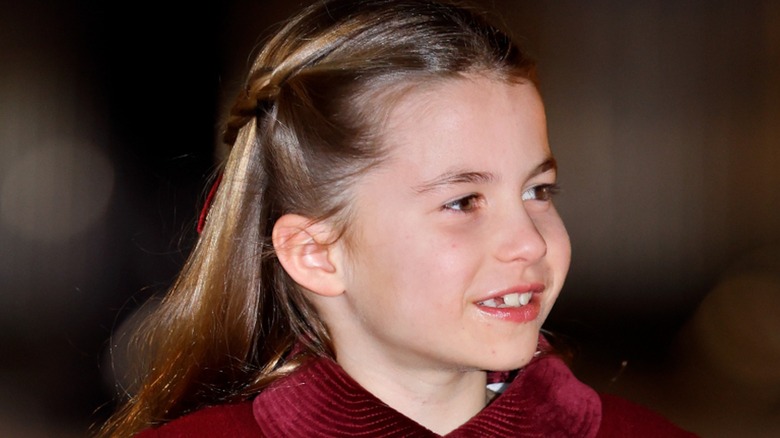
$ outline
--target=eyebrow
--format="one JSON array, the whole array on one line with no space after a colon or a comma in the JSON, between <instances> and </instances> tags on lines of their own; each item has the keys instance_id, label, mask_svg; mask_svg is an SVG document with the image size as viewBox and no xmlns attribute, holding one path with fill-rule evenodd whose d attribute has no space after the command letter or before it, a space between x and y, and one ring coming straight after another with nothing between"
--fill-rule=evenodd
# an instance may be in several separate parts
<instances>
[{"instance_id":1,"label":"eyebrow","mask_svg":"<svg viewBox=\"0 0 780 438\"><path fill-rule=\"evenodd\" d=\"M529 176L531 178L546 172L552 170L557 172L558 167L557 162L553 156L549 156L538 166L533 170Z\"/></svg>"},{"instance_id":2,"label":"eyebrow","mask_svg":"<svg viewBox=\"0 0 780 438\"><path fill-rule=\"evenodd\" d=\"M446 186L458 184L471 183L491 183L498 179L495 175L489 172L459 171L451 171L440 175L413 188L416 193L421 194L433 191ZM542 163L532 170L528 177L531 178L551 170L557 170L557 161L551 156L545 159Z\"/></svg>"}]
</instances>

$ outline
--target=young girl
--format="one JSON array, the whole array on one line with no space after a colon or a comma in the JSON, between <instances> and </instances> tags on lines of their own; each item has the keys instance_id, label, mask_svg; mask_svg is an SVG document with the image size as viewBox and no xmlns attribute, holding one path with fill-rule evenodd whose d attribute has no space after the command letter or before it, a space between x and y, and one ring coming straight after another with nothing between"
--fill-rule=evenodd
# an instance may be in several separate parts
<instances>
[{"instance_id":1,"label":"young girl","mask_svg":"<svg viewBox=\"0 0 780 438\"><path fill-rule=\"evenodd\" d=\"M232 146L197 245L172 290L137 339L148 348L148 371L138 390L101 431L108 436L293 436L578 436L689 436L660 417L625 401L597 393L575 379L539 332L563 285L570 259L569 237L552 203L558 169L548 146L544 109L535 82L534 64L500 31L466 8L431 0L318 1L290 21L259 53L226 124L225 141Z\"/></svg>"}]
</instances>

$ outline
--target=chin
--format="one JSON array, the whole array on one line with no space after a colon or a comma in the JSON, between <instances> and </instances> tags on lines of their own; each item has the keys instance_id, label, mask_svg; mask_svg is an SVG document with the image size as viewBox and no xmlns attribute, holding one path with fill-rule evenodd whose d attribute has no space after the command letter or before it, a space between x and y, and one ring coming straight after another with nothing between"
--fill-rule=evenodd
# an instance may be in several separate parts
<instances>
[{"instance_id":1,"label":"chin","mask_svg":"<svg viewBox=\"0 0 780 438\"><path fill-rule=\"evenodd\" d=\"M520 346L515 345L511 347L507 346L505 351L500 351L494 356L489 358L481 369L492 371L510 371L525 367L535 357L537 350L537 342L533 341Z\"/></svg>"}]
</instances>

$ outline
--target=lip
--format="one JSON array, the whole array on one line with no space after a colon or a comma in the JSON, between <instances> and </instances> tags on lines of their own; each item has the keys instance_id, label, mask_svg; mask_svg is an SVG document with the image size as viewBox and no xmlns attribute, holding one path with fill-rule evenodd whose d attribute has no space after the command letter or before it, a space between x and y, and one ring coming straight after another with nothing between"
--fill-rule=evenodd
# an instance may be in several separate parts
<instances>
[{"instance_id":1,"label":"lip","mask_svg":"<svg viewBox=\"0 0 780 438\"><path fill-rule=\"evenodd\" d=\"M533 321L537 319L541 311L541 299L540 295L544 292L545 288L544 284L540 283L529 283L502 290L493 292L474 301L474 304L480 312L493 318L519 323L523 323ZM480 305L479 303L509 294L514 293L524 294L522 293L533 292L531 300L525 306L504 308L490 307Z\"/></svg>"}]
</instances>

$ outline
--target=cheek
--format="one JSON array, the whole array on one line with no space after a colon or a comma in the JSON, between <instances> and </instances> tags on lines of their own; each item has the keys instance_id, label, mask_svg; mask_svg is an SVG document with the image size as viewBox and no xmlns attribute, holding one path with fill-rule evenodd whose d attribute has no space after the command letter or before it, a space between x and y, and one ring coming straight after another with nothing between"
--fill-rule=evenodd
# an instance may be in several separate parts
<instances>
[{"instance_id":1,"label":"cheek","mask_svg":"<svg viewBox=\"0 0 780 438\"><path fill-rule=\"evenodd\" d=\"M471 283L479 268L480 254L475 244L480 238L466 234L454 234L437 232L433 230L428 230L403 241L401 245L395 247L393 252L386 255L389 260L393 260L392 285L403 291L407 297L412 297L416 303L426 302L430 306L438 308L458 300L466 286Z\"/></svg>"},{"instance_id":2,"label":"cheek","mask_svg":"<svg viewBox=\"0 0 780 438\"><path fill-rule=\"evenodd\" d=\"M406 280L407 284L411 285L415 284L430 290L446 284L450 286L455 281L462 278L462 274L467 271L468 259L472 252L468 250L469 246L460 239L436 237L429 234L424 238L411 239L404 247L398 248L392 257L399 257L397 275Z\"/></svg>"}]
</instances>

